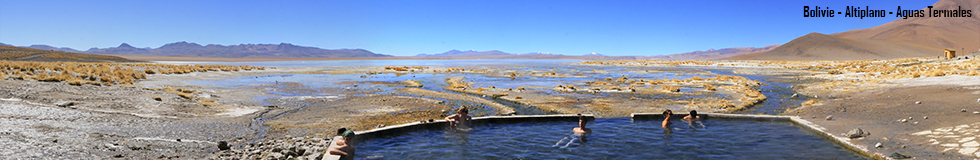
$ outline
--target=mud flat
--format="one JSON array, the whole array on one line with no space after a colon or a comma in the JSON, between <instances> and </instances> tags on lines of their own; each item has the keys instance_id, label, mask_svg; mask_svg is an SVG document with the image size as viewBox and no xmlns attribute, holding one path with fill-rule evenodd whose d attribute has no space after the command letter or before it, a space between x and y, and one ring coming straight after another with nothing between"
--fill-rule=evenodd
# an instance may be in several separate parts
<instances>
[{"instance_id":1,"label":"mud flat","mask_svg":"<svg viewBox=\"0 0 980 160\"><path fill-rule=\"evenodd\" d=\"M162 91L151 91L138 88L97 86L73 86L61 83L16 81L12 80L1 80L3 84L0 88L4 94L0 101L0 143L3 147L0 155L7 158L99 159L112 157L121 158L144 159L188 158L195 159L205 158L217 150L216 143L220 141L243 142L255 138L254 130L250 128L247 118L219 116L201 116L197 114L220 113L219 110L201 106L196 103ZM163 101L155 101L149 95L162 95Z\"/></svg>"}]
</instances>

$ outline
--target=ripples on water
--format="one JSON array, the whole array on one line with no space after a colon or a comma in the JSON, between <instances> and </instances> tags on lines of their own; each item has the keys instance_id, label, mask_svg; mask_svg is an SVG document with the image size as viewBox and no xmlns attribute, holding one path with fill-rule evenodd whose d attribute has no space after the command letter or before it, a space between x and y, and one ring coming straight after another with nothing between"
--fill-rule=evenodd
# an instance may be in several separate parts
<instances>
[{"instance_id":1,"label":"ripples on water","mask_svg":"<svg viewBox=\"0 0 980 160\"><path fill-rule=\"evenodd\" d=\"M585 137L587 141L562 147L566 144L567 140L556 146L563 138L570 137L571 129L578 126L576 122L531 122L511 124L490 124L476 127L468 132L456 132L448 130L425 130L412 132L393 137L372 139L357 144L358 156L373 158L404 159L511 159L518 158L541 159L864 159L802 129L787 122L733 121L707 120L692 124L676 119L668 132L660 126L660 121L632 121L628 118L615 118L613 119L598 119L587 126L595 132Z\"/></svg>"}]
</instances>

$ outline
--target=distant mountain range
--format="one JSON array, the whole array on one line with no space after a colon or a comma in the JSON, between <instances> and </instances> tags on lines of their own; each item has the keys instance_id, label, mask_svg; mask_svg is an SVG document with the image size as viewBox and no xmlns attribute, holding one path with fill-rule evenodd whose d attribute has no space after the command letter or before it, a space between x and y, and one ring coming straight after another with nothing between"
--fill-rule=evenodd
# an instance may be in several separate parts
<instances>
[{"instance_id":1,"label":"distant mountain range","mask_svg":"<svg viewBox=\"0 0 980 160\"><path fill-rule=\"evenodd\" d=\"M497 50L485 51L477 51L473 50L461 51L456 49L437 54L419 54L412 57L417 58L464 59L568 59L591 60L609 60L632 59L636 59L636 56L605 56L593 53L594 55L588 54L580 56L575 56L556 54L545 52L517 53L509 53Z\"/></svg>"},{"instance_id":2,"label":"distant mountain range","mask_svg":"<svg viewBox=\"0 0 980 160\"><path fill-rule=\"evenodd\" d=\"M383 57L398 58L388 55L378 54L362 49L344 49L332 50L309 47L298 46L287 43L282 43L277 45L269 44L246 44L226 46L212 44L204 46L195 43L177 42L164 45L158 48L136 48L124 42L117 47L103 48L92 48L85 51L81 51L66 47L59 48L47 45L32 45L25 48L30 48L53 51L93 54L116 55L178 56L197 57L242 58L303 58L326 57ZM764 52L780 46L778 44L760 48L750 47L741 47L707 50L657 56L607 56L594 52L578 56L565 55L546 52L514 53L509 53L497 50L483 51L468 50L464 51L454 50L436 54L419 54L415 56L404 57L407 58L465 59L564 59L597 60L646 59L700 60L708 60L721 59L753 53ZM8 44L0 43L4 46L14 46Z\"/></svg>"},{"instance_id":3,"label":"distant mountain range","mask_svg":"<svg viewBox=\"0 0 980 160\"><path fill-rule=\"evenodd\" d=\"M244 44L227 46L212 44L204 46L194 43L180 42L166 44L158 48L136 48L124 42L117 47L103 48L92 48L85 51L81 51L65 47L59 48L46 45L32 45L27 47L37 49L79 53L113 55L141 55L164 56L181 56L204 57L241 58L300 58L323 57L392 57L389 55L379 54L363 49L322 49L314 47L308 47L293 45L288 43L272 44Z\"/></svg>"},{"instance_id":4,"label":"distant mountain range","mask_svg":"<svg viewBox=\"0 0 980 160\"><path fill-rule=\"evenodd\" d=\"M464 51L456 50L455 49L443 53L437 54L419 54L415 56L420 57L427 57L450 56L476 56L499 55L558 55L546 52L519 53L515 54L508 53L496 50L486 51L478 51L472 50Z\"/></svg>"},{"instance_id":5,"label":"distant mountain range","mask_svg":"<svg viewBox=\"0 0 980 160\"><path fill-rule=\"evenodd\" d=\"M466 50L468 51L452 50L437 54L419 54L413 57L432 58L461 59L572 59L595 60L609 60L632 59L658 59L681 60L710 60L721 59L755 53L768 51L780 46L777 44L760 48L752 47L740 47L719 49L717 50L712 49L705 51L698 51L658 56L607 56L594 52L579 56L556 54L545 52L519 53L514 54L495 50L485 51Z\"/></svg>"},{"instance_id":6,"label":"distant mountain range","mask_svg":"<svg viewBox=\"0 0 980 160\"><path fill-rule=\"evenodd\" d=\"M647 58L652 59L662 59L685 60L713 60L722 59L756 53L769 51L778 47L782 45L776 44L759 48L753 47L742 47L726 48L715 50L716 49L711 49L704 51L698 51L675 54L666 55L660 56L652 56Z\"/></svg>"}]
</instances>

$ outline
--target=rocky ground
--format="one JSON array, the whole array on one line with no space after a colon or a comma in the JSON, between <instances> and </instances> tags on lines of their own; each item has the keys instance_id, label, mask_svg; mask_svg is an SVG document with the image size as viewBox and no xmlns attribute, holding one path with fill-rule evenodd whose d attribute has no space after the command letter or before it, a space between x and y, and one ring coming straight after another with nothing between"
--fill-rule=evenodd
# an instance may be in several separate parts
<instances>
[{"instance_id":1,"label":"rocky ground","mask_svg":"<svg viewBox=\"0 0 980 160\"><path fill-rule=\"evenodd\" d=\"M872 147L874 151L886 155L897 153L925 159L967 159L980 157L977 143L980 138L977 127L980 117L980 87L974 86L944 85L930 85L913 87L892 87L863 92L822 102L822 104L795 109L783 114L800 116L820 125L835 133L845 133L852 129L859 128L872 134L865 137L851 140L858 144ZM944 130L941 135L931 135L933 130L939 133ZM968 126L961 129L952 130L961 126ZM881 147L873 147L880 142ZM941 128L950 128L945 130Z\"/></svg>"},{"instance_id":2,"label":"rocky ground","mask_svg":"<svg viewBox=\"0 0 980 160\"><path fill-rule=\"evenodd\" d=\"M35 158L50 159L90 159L113 158L136 159L204 158L217 150L216 141L243 141L254 138L254 130L250 128L248 123L243 123L239 120L220 118L193 118L179 119L156 117L145 117L127 113L99 111L97 107L89 107L84 103L60 106L50 103L45 103L43 99L39 101L27 100L19 98L2 98L0 102L0 142L4 149L0 153L3 157L18 159L22 158L31 159Z\"/></svg>"}]
</instances>

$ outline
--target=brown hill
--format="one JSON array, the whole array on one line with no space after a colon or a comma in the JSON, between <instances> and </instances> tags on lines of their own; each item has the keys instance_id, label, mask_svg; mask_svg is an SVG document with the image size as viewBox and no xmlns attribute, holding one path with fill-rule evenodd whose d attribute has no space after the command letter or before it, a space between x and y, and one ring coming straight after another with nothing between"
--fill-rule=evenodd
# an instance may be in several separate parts
<instances>
[{"instance_id":1,"label":"brown hill","mask_svg":"<svg viewBox=\"0 0 980 160\"><path fill-rule=\"evenodd\" d=\"M952 10L956 9L973 10L972 17L911 17L907 19L900 18L888 23L871 28L854 30L828 35L813 33L793 40L771 51L730 58L732 59L793 60L846 60L869 59L880 59L906 57L932 57L941 55L942 51L947 48L959 50L961 54L976 51L980 48L980 1L972 0L942 0L932 5L934 10ZM928 11L928 8L922 9Z\"/></svg>"},{"instance_id":2,"label":"brown hill","mask_svg":"<svg viewBox=\"0 0 980 160\"><path fill-rule=\"evenodd\" d=\"M33 48L20 47L0 45L0 60L15 61L51 61L49 62L58 61L91 62L134 62L133 60L129 60L121 57L104 55L98 55L75 53L59 51L35 49Z\"/></svg>"}]
</instances>

